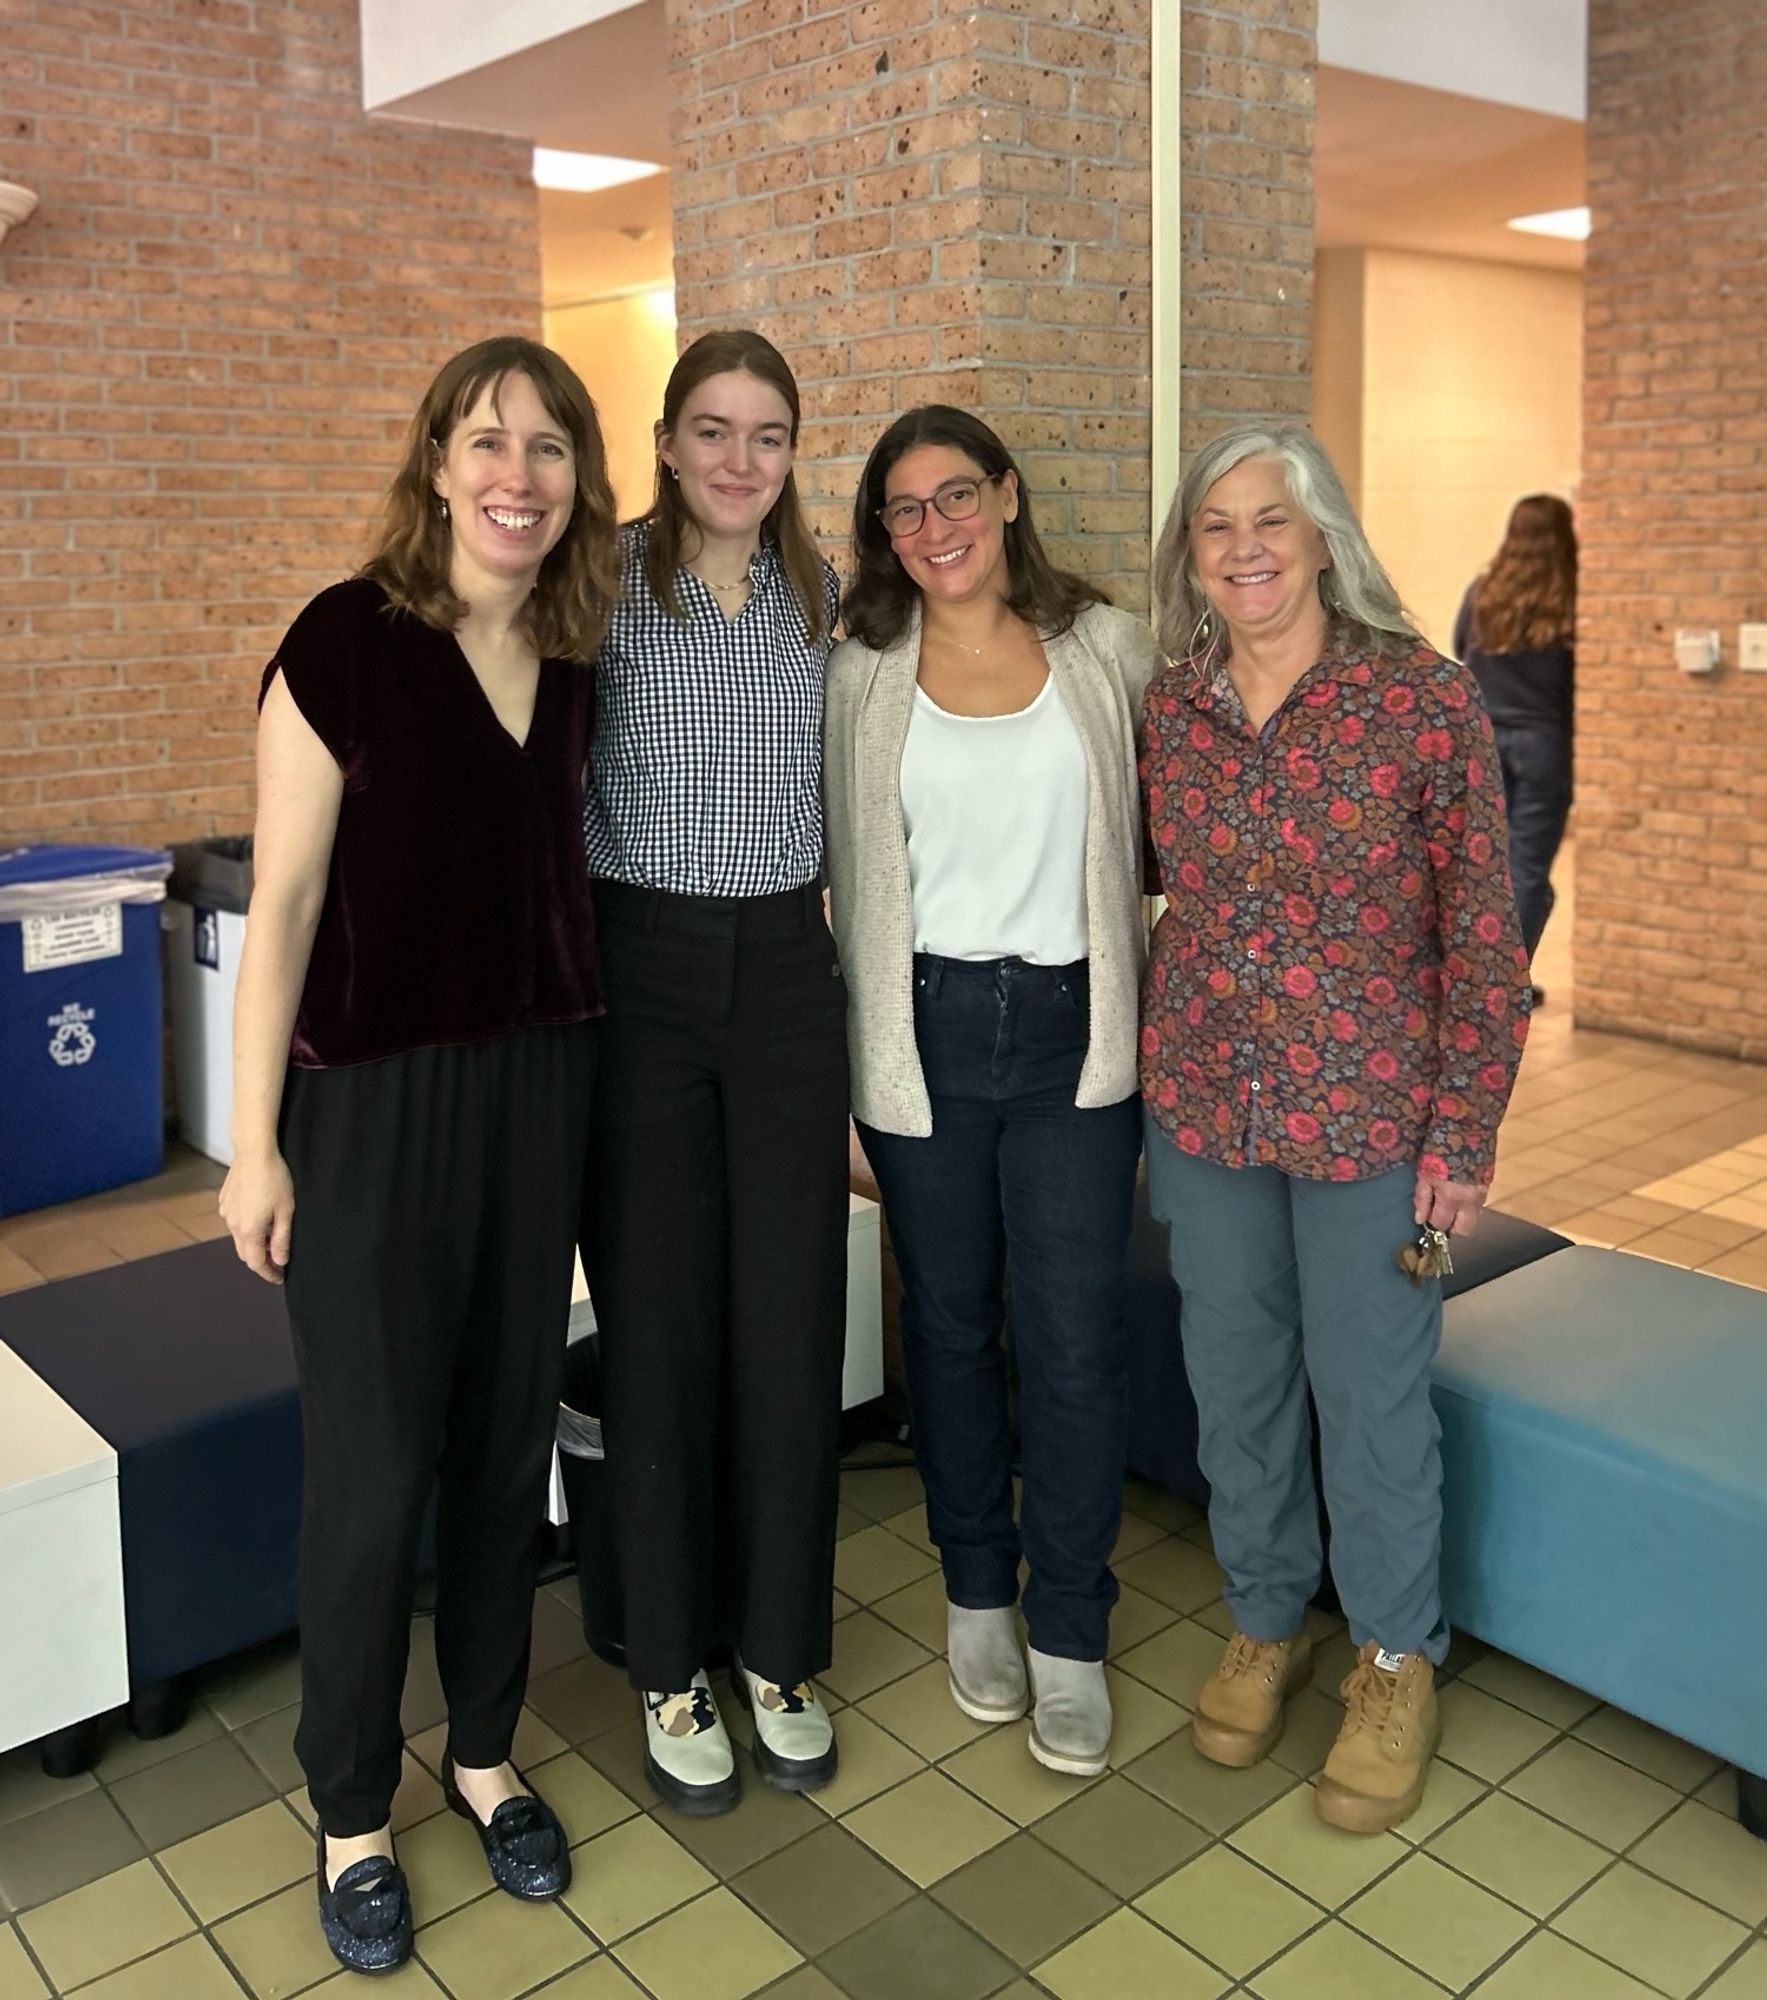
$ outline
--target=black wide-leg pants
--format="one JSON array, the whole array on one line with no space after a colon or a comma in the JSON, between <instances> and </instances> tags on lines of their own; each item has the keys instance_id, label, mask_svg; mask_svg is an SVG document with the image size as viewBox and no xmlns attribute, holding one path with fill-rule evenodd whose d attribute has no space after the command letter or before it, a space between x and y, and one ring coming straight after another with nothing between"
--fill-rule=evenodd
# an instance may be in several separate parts
<instances>
[{"instance_id":1,"label":"black wide-leg pants","mask_svg":"<svg viewBox=\"0 0 1767 2000\"><path fill-rule=\"evenodd\" d=\"M601 1336L604 1435L624 1596L628 1674L637 1688L684 1690L718 1637L732 1637L752 1671L788 1686L826 1668L830 1658L848 1213L845 985L815 887L752 899L703 898L598 883L598 928L607 1006L584 1201L582 1253Z\"/></svg>"},{"instance_id":2,"label":"black wide-leg pants","mask_svg":"<svg viewBox=\"0 0 1767 2000\"><path fill-rule=\"evenodd\" d=\"M437 1496L436 1654L449 1712L450 1754L470 1769L506 1760L526 1688L534 1580L564 1350L598 1024L522 1030L479 1043L419 1050L357 1067L289 1072L281 1134L296 1201L286 1286L303 1420L304 1484L299 1589L303 1707L295 1744L321 1826L337 1838L385 1826L401 1768L400 1712L421 1529L431 1489Z\"/></svg>"}]
</instances>

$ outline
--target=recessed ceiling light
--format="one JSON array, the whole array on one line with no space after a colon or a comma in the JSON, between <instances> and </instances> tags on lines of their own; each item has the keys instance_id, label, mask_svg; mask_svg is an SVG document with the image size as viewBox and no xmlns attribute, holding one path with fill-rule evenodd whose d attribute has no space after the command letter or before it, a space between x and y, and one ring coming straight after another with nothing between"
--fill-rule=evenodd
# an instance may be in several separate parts
<instances>
[{"instance_id":1,"label":"recessed ceiling light","mask_svg":"<svg viewBox=\"0 0 1767 2000\"><path fill-rule=\"evenodd\" d=\"M558 191L597 192L663 172L661 165L649 161L542 147L533 148L533 178L537 187Z\"/></svg>"},{"instance_id":2,"label":"recessed ceiling light","mask_svg":"<svg viewBox=\"0 0 1767 2000\"><path fill-rule=\"evenodd\" d=\"M1576 241L1586 241L1590 232L1590 211L1587 205L1530 214L1509 219L1505 226L1516 231Z\"/></svg>"}]
</instances>

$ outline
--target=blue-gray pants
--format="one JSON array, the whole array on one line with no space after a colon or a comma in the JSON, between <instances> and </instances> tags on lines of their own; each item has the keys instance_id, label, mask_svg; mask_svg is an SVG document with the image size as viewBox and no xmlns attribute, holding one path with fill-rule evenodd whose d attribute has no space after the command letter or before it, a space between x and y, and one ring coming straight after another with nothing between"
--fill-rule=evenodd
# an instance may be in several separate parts
<instances>
[{"instance_id":1,"label":"blue-gray pants","mask_svg":"<svg viewBox=\"0 0 1767 2000\"><path fill-rule=\"evenodd\" d=\"M1332 1529L1331 1571L1354 1640L1443 1659L1449 1641L1440 1606L1441 1473L1438 1423L1430 1400L1429 1371L1441 1332L1440 1284L1413 1285L1395 1266L1394 1252L1415 1233L1412 1168L1347 1183L1299 1178L1268 1167L1230 1167L1184 1154L1148 1119L1146 1153L1151 1210L1170 1230L1171 1266L1181 1292L1184 1358L1199 1412L1199 1460L1212 1488L1210 1520L1216 1555L1230 1579L1225 1596L1240 1631L1271 1640L1295 1633L1320 1579L1322 1558L1308 1419L1309 1385L1319 1413L1325 1496Z\"/></svg>"}]
</instances>

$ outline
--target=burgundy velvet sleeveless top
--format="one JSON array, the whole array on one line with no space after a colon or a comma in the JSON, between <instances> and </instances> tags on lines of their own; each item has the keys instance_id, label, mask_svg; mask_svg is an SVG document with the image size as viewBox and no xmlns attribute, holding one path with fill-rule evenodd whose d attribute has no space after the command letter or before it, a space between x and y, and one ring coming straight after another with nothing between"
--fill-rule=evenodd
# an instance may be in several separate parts
<instances>
[{"instance_id":1,"label":"burgundy velvet sleeveless top","mask_svg":"<svg viewBox=\"0 0 1767 2000\"><path fill-rule=\"evenodd\" d=\"M474 1041L522 1028L579 1022L602 1011L593 914L581 837L582 785L592 714L592 670L560 660L542 661L532 726L523 745L502 726L454 637L392 607L378 584L361 577L321 592L298 616L264 674L259 704L279 671L302 715L336 760L346 779L325 895L293 1035L290 1060L299 1067L324 1068L372 1061L421 1047Z\"/></svg>"}]
</instances>

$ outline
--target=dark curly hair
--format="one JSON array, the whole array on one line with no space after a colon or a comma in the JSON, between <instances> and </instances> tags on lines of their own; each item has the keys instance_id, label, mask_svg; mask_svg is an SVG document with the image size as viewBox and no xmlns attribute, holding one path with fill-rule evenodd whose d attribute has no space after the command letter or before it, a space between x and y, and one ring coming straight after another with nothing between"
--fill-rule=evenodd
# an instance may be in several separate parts
<instances>
[{"instance_id":1,"label":"dark curly hair","mask_svg":"<svg viewBox=\"0 0 1767 2000\"><path fill-rule=\"evenodd\" d=\"M1111 601L1103 590L1085 578L1053 567L1036 532L1024 477L1000 437L979 418L952 406L936 404L913 408L894 421L874 445L865 465L855 503L852 543L855 573L841 606L846 632L877 650L894 643L906 628L919 593L898 559L880 516L889 469L912 449L922 445L941 445L962 453L985 478L1012 472L1017 483L1018 513L1004 528L1009 609L1048 638L1066 631L1086 606Z\"/></svg>"}]
</instances>

